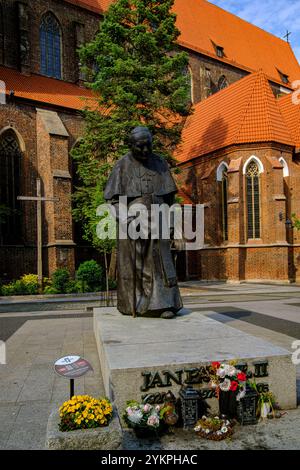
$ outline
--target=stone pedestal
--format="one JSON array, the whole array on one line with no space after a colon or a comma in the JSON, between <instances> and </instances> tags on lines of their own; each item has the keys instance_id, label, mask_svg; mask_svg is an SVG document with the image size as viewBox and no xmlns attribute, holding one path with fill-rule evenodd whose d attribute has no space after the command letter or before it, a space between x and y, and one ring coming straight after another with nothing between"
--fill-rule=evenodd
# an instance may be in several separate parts
<instances>
[{"instance_id":1,"label":"stone pedestal","mask_svg":"<svg viewBox=\"0 0 300 470\"><path fill-rule=\"evenodd\" d=\"M54 409L50 415L48 422L45 448L49 450L116 450L122 445L122 431L117 412L114 410L113 418L108 426L91 429L85 429L66 432L59 431L59 425L60 419L58 409Z\"/></svg>"},{"instance_id":2,"label":"stone pedestal","mask_svg":"<svg viewBox=\"0 0 300 470\"><path fill-rule=\"evenodd\" d=\"M212 361L224 361L235 360L248 366L248 371L254 374L256 382L264 388L268 387L275 395L282 408L289 409L296 407L296 369L291 360L291 353L286 350L204 316L197 312L184 311L174 320L133 318L121 315L116 308L95 308L94 313L94 329L106 393L116 404L121 415L127 400L134 399L139 401L143 399L151 403L157 403L169 389L177 396L182 385L191 384L196 388L201 390L202 395L212 407L212 411L217 409L217 401L208 388L206 368Z\"/></svg>"}]
</instances>

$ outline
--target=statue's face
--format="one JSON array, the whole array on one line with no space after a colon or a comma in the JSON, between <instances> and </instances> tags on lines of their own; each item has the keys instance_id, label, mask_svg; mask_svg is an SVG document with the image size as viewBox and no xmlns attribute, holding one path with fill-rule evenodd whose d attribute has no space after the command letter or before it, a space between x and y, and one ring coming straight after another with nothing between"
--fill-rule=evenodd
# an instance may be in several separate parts
<instances>
[{"instance_id":1,"label":"statue's face","mask_svg":"<svg viewBox=\"0 0 300 470\"><path fill-rule=\"evenodd\" d=\"M137 159L141 161L146 161L152 154L152 140L150 136L146 133L139 133L134 136L134 138L131 144L131 149L133 156Z\"/></svg>"}]
</instances>

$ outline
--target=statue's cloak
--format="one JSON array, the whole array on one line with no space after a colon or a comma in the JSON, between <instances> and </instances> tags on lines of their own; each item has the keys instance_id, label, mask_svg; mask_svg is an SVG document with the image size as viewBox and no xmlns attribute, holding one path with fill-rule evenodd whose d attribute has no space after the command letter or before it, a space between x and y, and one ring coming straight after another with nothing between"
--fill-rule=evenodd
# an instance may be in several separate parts
<instances>
[{"instance_id":1,"label":"statue's cloak","mask_svg":"<svg viewBox=\"0 0 300 470\"><path fill-rule=\"evenodd\" d=\"M158 316L166 310L176 312L182 308L182 303L177 283L175 270L170 247L170 240L161 239L143 239L133 240L128 237L127 239L118 239L117 258L118 309L121 313L129 315L146 316ZM150 210L152 203L172 205L177 188L166 160L154 154L146 163L136 160L130 152L116 163L108 181L104 194L106 200L118 205L120 196L127 196L129 205L136 203L142 203Z\"/></svg>"},{"instance_id":2,"label":"statue's cloak","mask_svg":"<svg viewBox=\"0 0 300 470\"><path fill-rule=\"evenodd\" d=\"M157 196L163 196L178 192L177 188L171 173L167 162L162 158L154 154L145 164L138 161L129 153L116 163L105 188L104 196L106 200L111 200L120 196L126 196L130 198L140 197L144 194L153 194ZM151 181L153 187L149 188Z\"/></svg>"}]
</instances>

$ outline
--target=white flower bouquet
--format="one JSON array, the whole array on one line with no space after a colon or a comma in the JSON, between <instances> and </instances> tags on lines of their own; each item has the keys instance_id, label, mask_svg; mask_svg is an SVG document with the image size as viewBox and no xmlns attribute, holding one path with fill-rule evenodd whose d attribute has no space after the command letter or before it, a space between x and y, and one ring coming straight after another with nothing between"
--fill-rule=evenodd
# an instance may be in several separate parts
<instances>
[{"instance_id":1,"label":"white flower bouquet","mask_svg":"<svg viewBox=\"0 0 300 470\"><path fill-rule=\"evenodd\" d=\"M166 431L167 427L164 418L165 413L168 411L168 407L163 405L141 404L135 401L128 401L127 406L123 414L123 418L127 425L134 430L139 437L148 437L152 435L157 436L163 432Z\"/></svg>"}]
</instances>

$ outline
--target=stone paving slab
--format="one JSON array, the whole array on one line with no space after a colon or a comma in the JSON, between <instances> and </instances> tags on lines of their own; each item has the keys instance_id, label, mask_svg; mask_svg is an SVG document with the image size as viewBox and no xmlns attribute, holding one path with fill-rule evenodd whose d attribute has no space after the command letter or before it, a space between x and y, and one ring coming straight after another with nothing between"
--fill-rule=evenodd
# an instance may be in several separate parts
<instances>
[{"instance_id":1,"label":"stone paving slab","mask_svg":"<svg viewBox=\"0 0 300 470\"><path fill-rule=\"evenodd\" d=\"M199 438L191 431L176 430L173 434L166 435L157 440L137 440L132 432L128 430L124 432L123 448L129 450L170 450L174 451L179 450L300 450L300 441L299 437L300 421L300 409L289 411L287 415L279 419L269 420L259 423L255 426L236 426L234 434L232 438L219 442L214 442Z\"/></svg>"},{"instance_id":2,"label":"stone paving slab","mask_svg":"<svg viewBox=\"0 0 300 470\"><path fill-rule=\"evenodd\" d=\"M89 374L81 381L76 382L75 391L84 390L84 394L105 395L90 315L81 313L87 303L76 302L76 307L71 310L58 311L53 309L32 313L35 309L35 301L28 301L27 312L16 311L8 314L20 323L20 327L14 329L13 333L7 341L8 366L0 366L0 449L43 449L45 441L48 411L54 404L58 405L67 398L69 389L68 381L53 374L51 398L43 396L41 400L19 401L25 384L29 386L27 379L37 364L42 372L44 365L48 375L49 370L48 366L53 364L53 356L61 357L63 352L70 353L69 348L76 353L77 343L81 342L81 352L94 366L94 374ZM192 433L176 432L176 435L166 436L157 442L137 441L131 433L126 432L124 436L123 448L128 449L140 448L149 449L195 449L242 448L299 449L300 409L289 412L284 418L254 427L249 427L237 431L232 442L212 443L196 439ZM193 284L194 303L203 296L200 307L205 306L209 315L209 305L204 295L211 294L221 301L212 303L219 305L226 301L224 293L235 294L234 300L241 300L240 292L253 294L254 307L261 313L272 315L273 310L279 313L278 301L265 302L270 299L268 293L274 294L277 289L286 296L281 302L295 303L299 302L298 295L300 288L293 286L242 285L216 284L203 285L205 292L198 293L196 289L199 283ZM231 318L229 324L241 331L246 327L246 332L258 337L269 340L278 346L287 347L291 337L255 325ZM35 376L37 388L43 381L43 372ZM291 321L288 304L284 311L287 319ZM293 321L297 320L296 312L298 307L292 306L294 314ZM8 313L0 313L1 318L7 317ZM25 322L19 322L20 317L25 318ZM267 295L258 295L255 302L256 293ZM198 315L206 316L204 311ZM220 315L218 321L225 318ZM298 378L300 372L298 367Z\"/></svg>"},{"instance_id":3,"label":"stone paving slab","mask_svg":"<svg viewBox=\"0 0 300 470\"><path fill-rule=\"evenodd\" d=\"M91 318L68 318L62 317L54 319L40 319L28 320L7 342L7 356L8 364L0 367L0 449L44 449L48 417L54 404L58 406L69 397L69 381L54 373L54 361L65 354L76 353L83 354L86 359L90 361L94 369L93 373L89 372L86 378L81 378L75 381L75 393L84 393L99 396L104 394L95 342L93 335Z\"/></svg>"}]
</instances>

